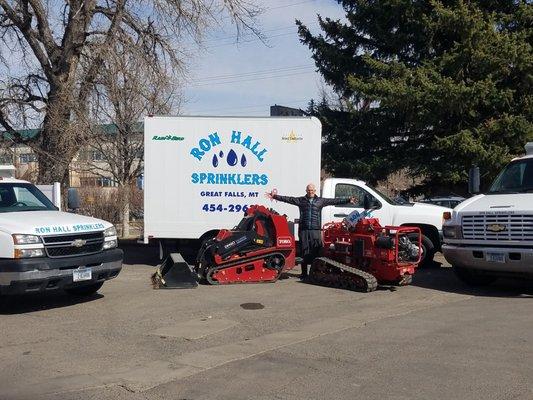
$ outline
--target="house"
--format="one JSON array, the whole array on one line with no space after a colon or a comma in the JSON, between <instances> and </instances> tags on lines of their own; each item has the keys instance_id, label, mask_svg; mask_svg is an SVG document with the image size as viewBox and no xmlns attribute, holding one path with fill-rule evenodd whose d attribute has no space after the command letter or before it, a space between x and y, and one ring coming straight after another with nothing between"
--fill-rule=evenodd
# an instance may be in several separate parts
<instances>
[{"instance_id":1,"label":"house","mask_svg":"<svg viewBox=\"0 0 533 400\"><path fill-rule=\"evenodd\" d=\"M108 141L86 145L79 151L72 161L69 168L69 187L113 187L117 186L106 158L110 157L115 158L116 139L118 130L115 124L107 124L99 126L104 134L103 137L109 137ZM15 165L16 177L36 182L38 173L38 156L28 145L14 143L8 134L4 132L0 144L0 165ZM134 158L134 163L142 163L143 153L143 122L132 124L134 132L129 139L133 144L129 150ZM18 131L23 137L30 138L38 134L38 129L27 129Z\"/></svg>"}]
</instances>

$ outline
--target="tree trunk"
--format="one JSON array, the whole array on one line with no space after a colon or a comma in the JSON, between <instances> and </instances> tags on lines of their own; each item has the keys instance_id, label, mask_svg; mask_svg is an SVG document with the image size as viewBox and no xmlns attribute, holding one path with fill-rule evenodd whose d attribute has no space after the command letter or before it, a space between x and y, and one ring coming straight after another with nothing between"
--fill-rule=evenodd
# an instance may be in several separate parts
<instances>
[{"instance_id":1,"label":"tree trunk","mask_svg":"<svg viewBox=\"0 0 533 400\"><path fill-rule=\"evenodd\" d=\"M68 97L59 95L60 91L57 89L48 93L49 100L47 106L46 114L43 123L38 153L39 172L38 179L38 184L51 184L55 182L63 182L68 173L69 165L76 154L80 145L79 134L76 130L71 120L71 108L69 105Z\"/></svg>"},{"instance_id":2,"label":"tree trunk","mask_svg":"<svg viewBox=\"0 0 533 400\"><path fill-rule=\"evenodd\" d=\"M130 216L130 194L131 188L129 184L126 184L123 188L123 194L122 199L123 203L122 210L122 238L128 238L130 234L130 226L129 222Z\"/></svg>"}]
</instances>

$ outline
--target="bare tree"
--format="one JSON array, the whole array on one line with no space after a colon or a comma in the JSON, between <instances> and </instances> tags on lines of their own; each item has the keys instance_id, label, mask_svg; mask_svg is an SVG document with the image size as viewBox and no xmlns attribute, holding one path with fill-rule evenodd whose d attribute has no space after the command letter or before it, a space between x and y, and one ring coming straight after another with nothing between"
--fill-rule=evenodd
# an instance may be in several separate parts
<instances>
[{"instance_id":1,"label":"bare tree","mask_svg":"<svg viewBox=\"0 0 533 400\"><path fill-rule=\"evenodd\" d=\"M180 99L175 71L164 70L160 65L132 52L117 44L114 51L103 63L101 73L95 84L95 89L91 98L91 129L93 138L87 148L100 154L101 160L94 160L90 157L79 164L79 170L109 178L118 184L119 192L118 200L121 212L122 233L125 238L129 235L130 201L131 190L142 171L144 142L140 120L146 115L165 114L177 109Z\"/></svg>"},{"instance_id":2,"label":"bare tree","mask_svg":"<svg viewBox=\"0 0 533 400\"><path fill-rule=\"evenodd\" d=\"M0 63L8 72L6 78L0 80L0 123L18 143L28 144L37 152L39 163L39 180L43 183L65 180L69 164L78 150L90 138L89 121L89 102L104 62L116 48L117 43L133 56L148 60L164 69L178 68L182 66L178 44L185 35L199 41L206 26L219 20L221 15L227 15L234 21L238 31L245 27L253 30L253 20L259 10L247 0L67 0L63 2L39 0L0 0ZM22 137L15 129L21 124L25 126L41 127L39 135L30 139Z\"/></svg>"}]
</instances>

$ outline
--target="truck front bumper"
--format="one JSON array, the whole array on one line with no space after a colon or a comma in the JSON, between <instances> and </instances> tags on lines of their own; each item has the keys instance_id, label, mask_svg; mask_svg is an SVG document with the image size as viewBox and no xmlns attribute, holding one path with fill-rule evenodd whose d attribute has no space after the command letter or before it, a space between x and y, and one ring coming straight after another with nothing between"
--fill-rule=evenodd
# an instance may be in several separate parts
<instances>
[{"instance_id":1,"label":"truck front bumper","mask_svg":"<svg viewBox=\"0 0 533 400\"><path fill-rule=\"evenodd\" d=\"M94 254L74 257L54 258L0 259L0 294L5 295L52 291L72 287L90 285L114 278L118 275L122 268L123 251L119 249L113 249ZM73 270L81 267L91 268L93 279L79 282L73 282Z\"/></svg>"},{"instance_id":2,"label":"truck front bumper","mask_svg":"<svg viewBox=\"0 0 533 400\"><path fill-rule=\"evenodd\" d=\"M451 265L464 268L480 270L499 275L529 275L533 276L533 248L488 247L478 246L461 246L446 244L442 244L442 251L445 258ZM504 255L501 261L490 261L490 254Z\"/></svg>"}]
</instances>

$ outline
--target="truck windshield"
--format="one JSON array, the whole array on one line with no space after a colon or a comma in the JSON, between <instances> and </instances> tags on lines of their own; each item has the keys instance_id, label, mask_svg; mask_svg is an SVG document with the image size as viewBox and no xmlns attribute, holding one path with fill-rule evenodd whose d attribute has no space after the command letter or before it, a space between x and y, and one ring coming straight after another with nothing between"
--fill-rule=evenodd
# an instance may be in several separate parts
<instances>
[{"instance_id":1,"label":"truck windshield","mask_svg":"<svg viewBox=\"0 0 533 400\"><path fill-rule=\"evenodd\" d=\"M497 177L488 192L488 194L498 194L521 193L533 192L533 158L527 158L512 162L503 169Z\"/></svg>"},{"instance_id":2,"label":"truck windshield","mask_svg":"<svg viewBox=\"0 0 533 400\"><path fill-rule=\"evenodd\" d=\"M2 183L0 186L0 213L26 211L48 210L55 211L57 209L49 199L38 189L34 185L27 183Z\"/></svg>"}]
</instances>

